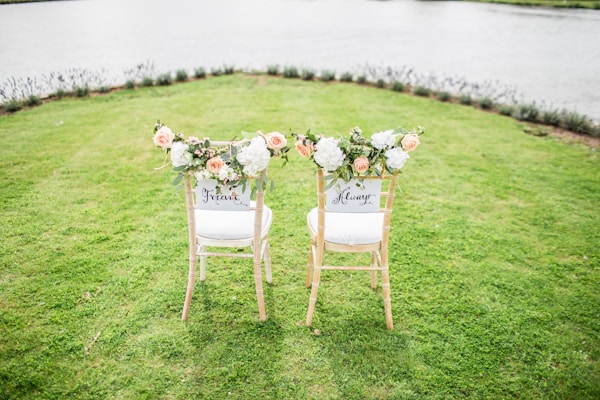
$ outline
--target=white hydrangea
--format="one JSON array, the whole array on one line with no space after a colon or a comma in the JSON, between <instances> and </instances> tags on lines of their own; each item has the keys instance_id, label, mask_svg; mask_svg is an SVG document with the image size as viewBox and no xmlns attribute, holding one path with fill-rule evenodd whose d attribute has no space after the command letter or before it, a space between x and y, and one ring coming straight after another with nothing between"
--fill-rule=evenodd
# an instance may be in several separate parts
<instances>
[{"instance_id":1,"label":"white hydrangea","mask_svg":"<svg viewBox=\"0 0 600 400\"><path fill-rule=\"evenodd\" d=\"M178 141L173 143L170 152L171 160L174 167L186 166L191 163L193 159L193 155L188 150L188 145L182 142Z\"/></svg>"},{"instance_id":2,"label":"white hydrangea","mask_svg":"<svg viewBox=\"0 0 600 400\"><path fill-rule=\"evenodd\" d=\"M211 173L207 170L203 169L201 170L196 172L195 176L197 181L205 180L211 178Z\"/></svg>"},{"instance_id":3,"label":"white hydrangea","mask_svg":"<svg viewBox=\"0 0 600 400\"><path fill-rule=\"evenodd\" d=\"M371 139L371 143L373 147L380 150L388 149L395 145L396 135L393 135L393 130L386 130L388 131L379 132L372 135Z\"/></svg>"},{"instance_id":4,"label":"white hydrangea","mask_svg":"<svg viewBox=\"0 0 600 400\"><path fill-rule=\"evenodd\" d=\"M400 148L394 148L386 151L385 154L387 160L386 165L391 169L398 169L402 168L407 159L410 158L409 154Z\"/></svg>"},{"instance_id":5,"label":"white hydrangea","mask_svg":"<svg viewBox=\"0 0 600 400\"><path fill-rule=\"evenodd\" d=\"M233 169L227 166L224 166L219 170L218 175L219 180L224 181L227 179L229 181L233 181L237 179L237 175Z\"/></svg>"},{"instance_id":6,"label":"white hydrangea","mask_svg":"<svg viewBox=\"0 0 600 400\"><path fill-rule=\"evenodd\" d=\"M314 160L320 166L327 172L333 172L342 165L345 158L345 156L338 146L338 141L334 138L328 137L330 138L321 138L317 143L315 147Z\"/></svg>"},{"instance_id":7,"label":"white hydrangea","mask_svg":"<svg viewBox=\"0 0 600 400\"><path fill-rule=\"evenodd\" d=\"M237 159L243 167L243 172L247 175L251 177L257 176L259 172L265 170L268 166L271 156L264 138L257 136L251 140L251 143L247 146L243 148L237 156Z\"/></svg>"}]
</instances>

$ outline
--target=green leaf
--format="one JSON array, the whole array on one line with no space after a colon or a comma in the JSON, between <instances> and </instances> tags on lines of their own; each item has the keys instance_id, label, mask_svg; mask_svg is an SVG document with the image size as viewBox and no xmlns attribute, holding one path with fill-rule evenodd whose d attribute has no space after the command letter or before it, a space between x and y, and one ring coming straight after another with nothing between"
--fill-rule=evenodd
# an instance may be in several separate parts
<instances>
[{"instance_id":1,"label":"green leaf","mask_svg":"<svg viewBox=\"0 0 600 400\"><path fill-rule=\"evenodd\" d=\"M331 180L330 182L325 185L324 190L326 191L333 187L336 182L336 180Z\"/></svg>"},{"instance_id":2,"label":"green leaf","mask_svg":"<svg viewBox=\"0 0 600 400\"><path fill-rule=\"evenodd\" d=\"M181 182L183 178L183 174L181 173L179 174L178 174L172 183L174 185L179 185Z\"/></svg>"}]
</instances>

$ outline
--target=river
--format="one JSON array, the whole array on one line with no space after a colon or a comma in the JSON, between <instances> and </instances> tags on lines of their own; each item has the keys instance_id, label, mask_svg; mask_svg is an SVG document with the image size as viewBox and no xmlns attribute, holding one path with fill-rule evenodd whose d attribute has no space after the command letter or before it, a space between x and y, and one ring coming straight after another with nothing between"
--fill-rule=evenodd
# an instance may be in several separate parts
<instances>
[{"instance_id":1,"label":"river","mask_svg":"<svg viewBox=\"0 0 600 400\"><path fill-rule=\"evenodd\" d=\"M506 5L448 1L395 0L388 1L342 0L81 0L7 5L0 6L0 84L12 77L37 77L74 68L110 71L116 80L123 80L124 71L138 64L151 61L157 73L204 66L208 69L226 64L245 69L265 69L270 64L293 65L299 68L333 69L339 72L360 72L367 65L414 71L422 79L466 78L469 82L490 82L501 87L514 88L522 101L534 101L548 108L566 108L600 120L600 47L596 44L600 35L600 11L520 7Z\"/></svg>"}]
</instances>

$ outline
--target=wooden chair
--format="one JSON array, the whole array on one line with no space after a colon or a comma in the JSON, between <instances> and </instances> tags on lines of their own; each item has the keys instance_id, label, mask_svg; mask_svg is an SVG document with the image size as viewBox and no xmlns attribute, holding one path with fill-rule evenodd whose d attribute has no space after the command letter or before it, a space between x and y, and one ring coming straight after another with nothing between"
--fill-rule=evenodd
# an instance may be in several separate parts
<instances>
[{"instance_id":1,"label":"wooden chair","mask_svg":"<svg viewBox=\"0 0 600 400\"><path fill-rule=\"evenodd\" d=\"M197 208L197 198L193 186L193 178L187 177L184 181L188 222L189 244L189 271L187 288L182 316L182 320L187 320L195 283L197 260L200 256L200 280L204 281L206 277L206 266L208 257L229 257L252 258L254 266L254 277L260 321L265 321L267 317L264 302L261 265L264 258L266 277L268 283L272 283L268 234L272 221L272 210L264 204L264 191L260 186L256 192L256 200L251 202L249 209L242 211L220 210L206 210ZM252 253L219 252L208 251L208 247L227 248L237 248L250 247ZM224 144L219 142L210 142L217 146ZM247 190L251 190L249 181ZM264 179L260 175L257 179ZM242 190L239 186L237 190Z\"/></svg>"},{"instance_id":2,"label":"wooden chair","mask_svg":"<svg viewBox=\"0 0 600 400\"><path fill-rule=\"evenodd\" d=\"M318 206L309 212L307 219L307 223L310 236L310 244L306 282L306 288L311 287L309 303L306 319L306 325L311 326L315 308L322 270L362 270L371 271L371 286L374 290L377 286L377 271L381 272L384 306L387 328L393 329L388 261L388 246L393 205L397 181L396 175L386 174L382 177L373 176L365 177L363 182L377 180L382 184L377 194L382 197L376 199L376 205L371 208L371 212L361 212L353 209L348 212L332 212L326 209L325 175L320 168L317 173L317 190ZM371 253L371 265L345 266L323 265L324 251L358 253ZM382 209L380 201L384 201Z\"/></svg>"}]
</instances>

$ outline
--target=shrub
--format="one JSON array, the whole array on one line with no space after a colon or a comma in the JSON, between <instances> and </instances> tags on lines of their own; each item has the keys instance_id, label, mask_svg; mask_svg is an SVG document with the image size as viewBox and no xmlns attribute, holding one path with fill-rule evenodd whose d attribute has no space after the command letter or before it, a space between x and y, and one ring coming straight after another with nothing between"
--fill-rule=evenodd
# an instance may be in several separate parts
<instances>
[{"instance_id":1,"label":"shrub","mask_svg":"<svg viewBox=\"0 0 600 400\"><path fill-rule=\"evenodd\" d=\"M183 69L180 69L176 71L175 76L175 80L178 82L183 82L188 80L188 75L187 71Z\"/></svg>"},{"instance_id":2,"label":"shrub","mask_svg":"<svg viewBox=\"0 0 600 400\"><path fill-rule=\"evenodd\" d=\"M134 89L135 87L135 82L132 80L127 80L125 83L125 89Z\"/></svg>"},{"instance_id":3,"label":"shrub","mask_svg":"<svg viewBox=\"0 0 600 400\"><path fill-rule=\"evenodd\" d=\"M465 105L471 105L472 103L472 98L468 95L461 95L459 99L460 104Z\"/></svg>"},{"instance_id":4,"label":"shrub","mask_svg":"<svg viewBox=\"0 0 600 400\"><path fill-rule=\"evenodd\" d=\"M490 98L486 97L483 98L478 100L478 105L479 103L480 108L488 110L492 108L493 106L493 102Z\"/></svg>"},{"instance_id":5,"label":"shrub","mask_svg":"<svg viewBox=\"0 0 600 400\"><path fill-rule=\"evenodd\" d=\"M363 75L359 75L357 78L357 82L361 84L367 83L366 82L367 80L365 76Z\"/></svg>"},{"instance_id":6,"label":"shrub","mask_svg":"<svg viewBox=\"0 0 600 400\"><path fill-rule=\"evenodd\" d=\"M216 76L220 76L224 73L222 69L217 67L218 68L211 68L211 75Z\"/></svg>"},{"instance_id":7,"label":"shrub","mask_svg":"<svg viewBox=\"0 0 600 400\"><path fill-rule=\"evenodd\" d=\"M206 71L204 67L198 67L194 69L194 77L197 79L201 79L206 78Z\"/></svg>"},{"instance_id":8,"label":"shrub","mask_svg":"<svg viewBox=\"0 0 600 400\"><path fill-rule=\"evenodd\" d=\"M502 115L508 116L512 116L512 115L514 111L514 107L511 105L500 105L498 109L499 113Z\"/></svg>"},{"instance_id":9,"label":"shrub","mask_svg":"<svg viewBox=\"0 0 600 400\"><path fill-rule=\"evenodd\" d=\"M56 90L55 96L59 99L61 99L66 96L66 93L64 89L60 88Z\"/></svg>"},{"instance_id":10,"label":"shrub","mask_svg":"<svg viewBox=\"0 0 600 400\"><path fill-rule=\"evenodd\" d=\"M109 86L103 85L97 90L101 93L107 93L109 92L111 88Z\"/></svg>"},{"instance_id":11,"label":"shrub","mask_svg":"<svg viewBox=\"0 0 600 400\"><path fill-rule=\"evenodd\" d=\"M4 110L11 113L21 110L23 106L22 103L16 100L11 100L9 101L3 105Z\"/></svg>"},{"instance_id":12,"label":"shrub","mask_svg":"<svg viewBox=\"0 0 600 400\"><path fill-rule=\"evenodd\" d=\"M538 122L539 110L535 104L522 104L516 106L512 114L513 117L521 121Z\"/></svg>"},{"instance_id":13,"label":"shrub","mask_svg":"<svg viewBox=\"0 0 600 400\"><path fill-rule=\"evenodd\" d=\"M30 95L24 102L25 105L28 106L36 106L42 103L42 102L39 97L38 97L34 95Z\"/></svg>"},{"instance_id":14,"label":"shrub","mask_svg":"<svg viewBox=\"0 0 600 400\"><path fill-rule=\"evenodd\" d=\"M592 121L584 115L579 114L575 112L563 112L562 117L562 122L561 126L570 131L577 133L589 135L593 135L595 130Z\"/></svg>"},{"instance_id":15,"label":"shrub","mask_svg":"<svg viewBox=\"0 0 600 400\"><path fill-rule=\"evenodd\" d=\"M395 81L392 86L392 90L394 91L401 92L404 90L404 85L402 82L396 81Z\"/></svg>"},{"instance_id":16,"label":"shrub","mask_svg":"<svg viewBox=\"0 0 600 400\"><path fill-rule=\"evenodd\" d=\"M376 87L379 88L384 88L385 86L385 81L382 79L378 79L376 82Z\"/></svg>"},{"instance_id":17,"label":"shrub","mask_svg":"<svg viewBox=\"0 0 600 400\"><path fill-rule=\"evenodd\" d=\"M154 80L150 77L147 76L143 78L140 84L141 84L142 87L146 87L153 86L154 84Z\"/></svg>"},{"instance_id":18,"label":"shrub","mask_svg":"<svg viewBox=\"0 0 600 400\"><path fill-rule=\"evenodd\" d=\"M523 130L527 134L540 137L543 137L548 135L548 133L545 129L540 127L534 128L526 126Z\"/></svg>"},{"instance_id":19,"label":"shrub","mask_svg":"<svg viewBox=\"0 0 600 400\"><path fill-rule=\"evenodd\" d=\"M279 71L279 65L270 65L268 66L267 67L267 74L270 75L278 75Z\"/></svg>"},{"instance_id":20,"label":"shrub","mask_svg":"<svg viewBox=\"0 0 600 400\"><path fill-rule=\"evenodd\" d=\"M286 78L298 78L299 76L298 70L296 67L292 66L287 66L289 67L285 67L283 71L283 76Z\"/></svg>"},{"instance_id":21,"label":"shrub","mask_svg":"<svg viewBox=\"0 0 600 400\"><path fill-rule=\"evenodd\" d=\"M430 92L429 89L423 86L417 86L414 90L414 94L418 96L422 96L425 97L429 96Z\"/></svg>"},{"instance_id":22,"label":"shrub","mask_svg":"<svg viewBox=\"0 0 600 400\"><path fill-rule=\"evenodd\" d=\"M311 69L303 69L301 73L301 78L308 81L313 80L315 76L315 71Z\"/></svg>"},{"instance_id":23,"label":"shrub","mask_svg":"<svg viewBox=\"0 0 600 400\"><path fill-rule=\"evenodd\" d=\"M340 81L345 82L352 82L353 80L353 74L348 72L346 72L342 74L340 78Z\"/></svg>"},{"instance_id":24,"label":"shrub","mask_svg":"<svg viewBox=\"0 0 600 400\"><path fill-rule=\"evenodd\" d=\"M451 96L450 95L448 92L443 91L438 93L438 99L441 101L445 102L449 101Z\"/></svg>"},{"instance_id":25,"label":"shrub","mask_svg":"<svg viewBox=\"0 0 600 400\"><path fill-rule=\"evenodd\" d=\"M79 87L75 88L74 92L76 97L85 97L89 95L89 88L86 86L82 86L84 87Z\"/></svg>"},{"instance_id":26,"label":"shrub","mask_svg":"<svg viewBox=\"0 0 600 400\"><path fill-rule=\"evenodd\" d=\"M171 85L173 81L172 82L172 78L171 73L162 73L164 74L160 74L157 78L157 84L161 86L164 86Z\"/></svg>"},{"instance_id":27,"label":"shrub","mask_svg":"<svg viewBox=\"0 0 600 400\"><path fill-rule=\"evenodd\" d=\"M230 75L235 73L235 69L234 66L229 66L225 65L223 69L225 75Z\"/></svg>"},{"instance_id":28,"label":"shrub","mask_svg":"<svg viewBox=\"0 0 600 400\"><path fill-rule=\"evenodd\" d=\"M561 125L560 124L561 118L560 113L556 110L551 110L547 111L544 111L542 115L542 122L548 125L557 126Z\"/></svg>"},{"instance_id":29,"label":"shrub","mask_svg":"<svg viewBox=\"0 0 600 400\"><path fill-rule=\"evenodd\" d=\"M333 71L327 70L323 70L321 73L320 77L321 81L326 82L327 82L331 81L335 79L335 72Z\"/></svg>"}]
</instances>

